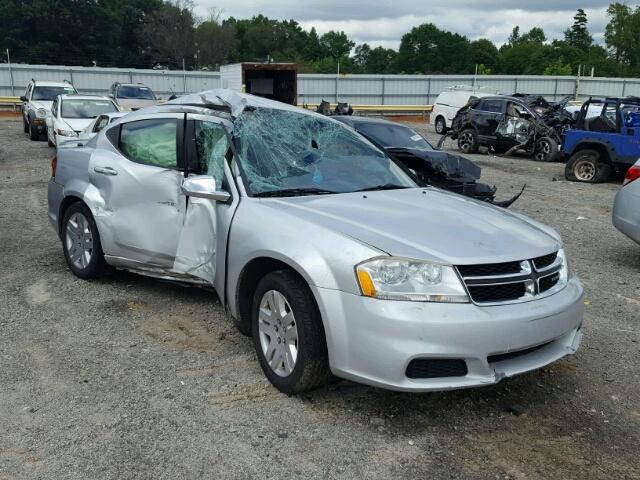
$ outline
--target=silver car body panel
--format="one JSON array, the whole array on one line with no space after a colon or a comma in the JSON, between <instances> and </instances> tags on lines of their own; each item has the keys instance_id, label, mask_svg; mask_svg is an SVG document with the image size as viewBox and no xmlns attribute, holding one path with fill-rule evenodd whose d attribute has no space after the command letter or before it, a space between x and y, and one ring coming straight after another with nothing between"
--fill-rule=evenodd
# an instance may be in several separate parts
<instances>
[{"instance_id":1,"label":"silver car body panel","mask_svg":"<svg viewBox=\"0 0 640 480\"><path fill-rule=\"evenodd\" d=\"M457 388L494 383L505 377L538 368L576 350L580 341L583 309L581 284L575 276L558 293L519 304L489 306L378 300L362 296L353 268L363 261L386 254L455 265L504 262L528 259L558 251L562 244L556 231L519 214L434 188L424 188L284 198L250 198L236 162L225 164L225 184L232 196L229 203L185 197L180 188L184 173L128 162L101 132L83 147L65 150L59 159L56 177L49 182L49 217L58 230L60 206L69 195L82 199L94 214L108 263L147 275L213 285L222 303L235 318L239 315L238 286L245 268L254 260L266 258L282 262L300 274L309 284L323 319L331 369L337 375L373 385L411 391ZM126 116L128 120L200 113L231 128L224 114L193 105L204 103L229 108L229 118L239 115L248 106L293 110L308 115L316 114L272 101L223 90L188 96ZM468 376L415 380L405 377L405 368L413 358L423 357L464 358L469 366ZM544 345L535 352L490 365L488 356ZM115 168L117 175L99 174L95 168Z\"/></svg>"},{"instance_id":2,"label":"silver car body panel","mask_svg":"<svg viewBox=\"0 0 640 480\"><path fill-rule=\"evenodd\" d=\"M640 179L637 179L622 187L617 193L615 197L612 216L613 224L618 230L640 245ZM635 165L640 167L640 159Z\"/></svg>"}]
</instances>

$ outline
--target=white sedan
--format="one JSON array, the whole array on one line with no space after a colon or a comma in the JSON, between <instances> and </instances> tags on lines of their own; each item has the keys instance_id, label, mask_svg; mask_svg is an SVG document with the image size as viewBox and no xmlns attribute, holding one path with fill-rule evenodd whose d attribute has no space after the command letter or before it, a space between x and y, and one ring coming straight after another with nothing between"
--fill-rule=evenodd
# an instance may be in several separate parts
<instances>
[{"instance_id":1,"label":"white sedan","mask_svg":"<svg viewBox=\"0 0 640 480\"><path fill-rule=\"evenodd\" d=\"M110 98L101 96L79 95L58 95L54 101L51 108L51 113L47 118L47 134L49 146L56 146L66 141L76 139L83 130L93 122L99 116L103 114L119 111L118 107Z\"/></svg>"}]
</instances>

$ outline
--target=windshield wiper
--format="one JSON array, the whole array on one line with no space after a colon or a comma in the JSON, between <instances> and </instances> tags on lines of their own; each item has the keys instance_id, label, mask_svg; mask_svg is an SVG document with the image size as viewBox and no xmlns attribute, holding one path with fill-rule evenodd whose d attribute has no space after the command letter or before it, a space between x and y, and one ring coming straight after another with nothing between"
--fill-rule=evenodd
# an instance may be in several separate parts
<instances>
[{"instance_id":1,"label":"windshield wiper","mask_svg":"<svg viewBox=\"0 0 640 480\"><path fill-rule=\"evenodd\" d=\"M316 195L331 194L340 193L334 191L318 188L312 187L307 188L295 188L285 189L270 191L260 192L253 195L255 197L280 197L308 195Z\"/></svg>"},{"instance_id":2,"label":"windshield wiper","mask_svg":"<svg viewBox=\"0 0 640 480\"><path fill-rule=\"evenodd\" d=\"M394 184L385 184L383 185L379 185L356 190L353 192L377 191L380 190L386 190L403 189L408 188L410 187Z\"/></svg>"}]
</instances>

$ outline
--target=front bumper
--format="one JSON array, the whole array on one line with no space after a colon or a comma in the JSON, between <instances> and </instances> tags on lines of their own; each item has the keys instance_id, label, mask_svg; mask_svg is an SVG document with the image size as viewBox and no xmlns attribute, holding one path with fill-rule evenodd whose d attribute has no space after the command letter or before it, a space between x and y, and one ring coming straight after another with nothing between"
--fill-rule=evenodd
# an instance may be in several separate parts
<instances>
[{"instance_id":1,"label":"front bumper","mask_svg":"<svg viewBox=\"0 0 640 480\"><path fill-rule=\"evenodd\" d=\"M582 338L581 326L583 315L583 289L579 280L574 276L565 288L552 296L524 303L486 307L479 307L473 304L444 304L377 300L333 290L313 288L325 325L331 370L335 375L358 382L394 390L409 391L445 390L494 384L504 378L540 368L576 351ZM408 378L405 372L410 361L417 358L440 359L464 359L468 372L465 376L421 379ZM489 356L524 350L544 344L542 348L513 358L490 363Z\"/></svg>"}]
</instances>

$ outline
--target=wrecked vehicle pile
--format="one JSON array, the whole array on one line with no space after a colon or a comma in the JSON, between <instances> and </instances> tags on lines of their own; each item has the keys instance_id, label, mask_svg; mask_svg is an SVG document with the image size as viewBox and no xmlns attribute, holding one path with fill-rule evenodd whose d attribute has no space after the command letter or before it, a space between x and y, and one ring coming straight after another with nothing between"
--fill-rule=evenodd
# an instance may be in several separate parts
<instances>
[{"instance_id":1,"label":"wrecked vehicle pile","mask_svg":"<svg viewBox=\"0 0 640 480\"><path fill-rule=\"evenodd\" d=\"M481 168L470 160L461 156L437 150L423 137L419 133L404 125L378 118L356 117L338 117L337 120L351 127L381 148L412 172L422 184L426 186L430 185L447 190L506 208L516 201L522 192L508 200L500 201L495 201L496 186L478 182L481 176Z\"/></svg>"},{"instance_id":2,"label":"wrecked vehicle pile","mask_svg":"<svg viewBox=\"0 0 640 480\"><path fill-rule=\"evenodd\" d=\"M561 138L559 131L560 125L551 125L546 123L545 119L528 107L522 99L517 97L492 96L478 99L473 101L458 111L452 123L451 131L448 135L453 139L457 139L458 147L463 153L476 153L481 146L486 147L498 154L508 155L518 150L525 150L530 157L537 161L548 162L553 161L558 157Z\"/></svg>"}]
</instances>

